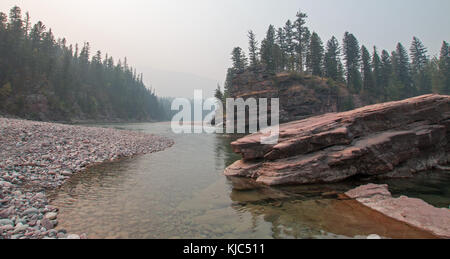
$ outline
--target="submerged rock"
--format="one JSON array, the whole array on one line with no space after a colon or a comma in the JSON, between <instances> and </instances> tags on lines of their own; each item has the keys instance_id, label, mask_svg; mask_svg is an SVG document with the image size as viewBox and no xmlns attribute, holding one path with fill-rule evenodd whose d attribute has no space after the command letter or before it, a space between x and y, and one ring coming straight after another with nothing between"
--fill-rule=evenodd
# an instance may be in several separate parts
<instances>
[{"instance_id":1,"label":"submerged rock","mask_svg":"<svg viewBox=\"0 0 450 259\"><path fill-rule=\"evenodd\" d=\"M423 200L411 198L404 196L397 198L393 198L386 185L382 185L368 184L349 191L346 194L349 198L354 199L360 203L389 217L426 231L428 231L439 237L450 238L450 210L446 208L436 208L425 202Z\"/></svg>"},{"instance_id":2,"label":"submerged rock","mask_svg":"<svg viewBox=\"0 0 450 259\"><path fill-rule=\"evenodd\" d=\"M263 133L258 133L247 136L232 143L232 147L235 152L242 154L243 159L233 164L225 170L225 175L255 178L258 182L270 185L323 183L340 181L353 176L400 177L411 177L415 172L429 169L445 164L450 160L448 153L450 147L448 142L450 130L450 96L426 95L401 101L374 105L343 113L331 113L281 125L279 142L275 145L264 145L260 143Z\"/></svg>"}]
</instances>

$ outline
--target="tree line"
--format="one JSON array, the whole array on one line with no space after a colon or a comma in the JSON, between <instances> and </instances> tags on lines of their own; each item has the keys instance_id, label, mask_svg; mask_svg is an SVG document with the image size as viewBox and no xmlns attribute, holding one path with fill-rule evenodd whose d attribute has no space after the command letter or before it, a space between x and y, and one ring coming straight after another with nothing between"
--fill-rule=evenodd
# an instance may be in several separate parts
<instances>
[{"instance_id":1,"label":"tree line","mask_svg":"<svg viewBox=\"0 0 450 259\"><path fill-rule=\"evenodd\" d=\"M306 25L307 14L298 12L294 21L288 20L283 27L277 28L270 24L265 37L259 44L253 31L248 31L248 56L240 46L233 49L231 56L233 66L228 70L223 94L218 86L216 96L227 95L233 79L238 74L261 65L268 73L293 72L329 78L336 82L345 83L351 94L361 94L370 103L404 99L418 95L432 93L450 94L450 47L447 42L443 42L439 57L429 57L427 49L417 37L413 38L409 51L399 42L395 50L391 52L383 49L380 53L376 46L371 51L364 45L360 46L356 36L346 31L341 44L335 35L324 44L318 33L310 30Z\"/></svg>"},{"instance_id":2,"label":"tree line","mask_svg":"<svg viewBox=\"0 0 450 259\"><path fill-rule=\"evenodd\" d=\"M110 56L99 51L91 55L90 43L86 42L82 45L68 45L65 38L56 39L51 29L47 29L45 25L40 21L32 26L30 22L30 16L28 11L23 18L20 7L15 6L10 11L8 16L0 11L0 109L9 114L30 116L25 109L30 96L45 96L49 107L49 119L65 119L84 117L91 119L101 118L133 120L161 120L166 119L167 115L154 92L143 84L143 75L137 73L135 69L128 64L126 58L117 62Z\"/></svg>"}]
</instances>

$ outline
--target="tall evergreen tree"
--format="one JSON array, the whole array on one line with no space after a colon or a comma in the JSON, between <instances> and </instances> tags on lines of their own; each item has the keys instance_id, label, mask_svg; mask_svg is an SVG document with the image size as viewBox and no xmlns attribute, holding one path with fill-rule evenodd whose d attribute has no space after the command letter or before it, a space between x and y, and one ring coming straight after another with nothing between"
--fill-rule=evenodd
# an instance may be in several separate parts
<instances>
[{"instance_id":1,"label":"tall evergreen tree","mask_svg":"<svg viewBox=\"0 0 450 259\"><path fill-rule=\"evenodd\" d=\"M261 61L266 67L267 71L275 73L277 68L276 55L276 46L275 39L276 41L275 29L273 25L270 25L267 32L266 36L261 45Z\"/></svg>"},{"instance_id":2,"label":"tall evergreen tree","mask_svg":"<svg viewBox=\"0 0 450 259\"><path fill-rule=\"evenodd\" d=\"M450 94L450 44L444 41L441 48L440 55L438 63L440 83L441 86L439 87L444 94Z\"/></svg>"},{"instance_id":3,"label":"tall evergreen tree","mask_svg":"<svg viewBox=\"0 0 450 259\"><path fill-rule=\"evenodd\" d=\"M214 97L221 101L223 104L224 100L224 95L221 89L220 83L219 85L218 83L216 90L215 89L215 93Z\"/></svg>"},{"instance_id":4,"label":"tall evergreen tree","mask_svg":"<svg viewBox=\"0 0 450 259\"><path fill-rule=\"evenodd\" d=\"M327 42L327 46L324 61L324 72L325 76L331 78L336 81L341 81L342 77L342 75L339 66L340 68L340 65L342 70L342 66L340 58L341 53L341 49L338 41L334 36Z\"/></svg>"},{"instance_id":5,"label":"tall evergreen tree","mask_svg":"<svg viewBox=\"0 0 450 259\"><path fill-rule=\"evenodd\" d=\"M232 56L233 68L234 68L236 72L243 72L246 68L248 64L248 61L243 50L239 47L237 47L233 49Z\"/></svg>"},{"instance_id":6,"label":"tall evergreen tree","mask_svg":"<svg viewBox=\"0 0 450 259\"><path fill-rule=\"evenodd\" d=\"M361 72L363 80L363 89L369 100L374 100L376 97L376 91L374 83L374 80L372 72L371 56L367 48L363 45L361 48L362 57L361 68Z\"/></svg>"},{"instance_id":7,"label":"tall evergreen tree","mask_svg":"<svg viewBox=\"0 0 450 259\"><path fill-rule=\"evenodd\" d=\"M279 47L280 51L280 53L279 70L283 71L286 69L287 63L287 48L286 37L285 32L283 28L279 28L277 31L276 39L276 43Z\"/></svg>"},{"instance_id":8,"label":"tall evergreen tree","mask_svg":"<svg viewBox=\"0 0 450 259\"><path fill-rule=\"evenodd\" d=\"M361 75L359 71L361 55L358 41L354 35L348 32L346 32L344 36L343 45L344 56L347 78L347 86L349 90L355 93L360 93L362 86L362 82Z\"/></svg>"},{"instance_id":9,"label":"tall evergreen tree","mask_svg":"<svg viewBox=\"0 0 450 259\"><path fill-rule=\"evenodd\" d=\"M426 94L431 93L432 89L431 75L426 71L427 66L429 61L427 54L427 50L422 43L417 37L413 37L413 40L410 48L411 64L411 71L414 88L417 89L420 94Z\"/></svg>"},{"instance_id":10,"label":"tall evergreen tree","mask_svg":"<svg viewBox=\"0 0 450 259\"><path fill-rule=\"evenodd\" d=\"M295 68L295 64L296 60L295 56L296 50L296 45L294 39L294 26L290 19L285 23L284 29L284 33L285 37L286 49L283 51L286 53L287 67L288 70L293 71Z\"/></svg>"},{"instance_id":11,"label":"tall evergreen tree","mask_svg":"<svg viewBox=\"0 0 450 259\"><path fill-rule=\"evenodd\" d=\"M385 86L383 79L383 74L382 69L383 71L383 66L382 61L378 53L378 51L376 47L373 48L372 62L373 76L375 91L376 98L381 101L384 101L385 93L385 88L387 87L387 83Z\"/></svg>"},{"instance_id":12,"label":"tall evergreen tree","mask_svg":"<svg viewBox=\"0 0 450 259\"><path fill-rule=\"evenodd\" d=\"M323 62L324 50L322 41L319 36L316 32L313 32L309 46L307 67L308 71L317 76L322 76L323 74Z\"/></svg>"},{"instance_id":13,"label":"tall evergreen tree","mask_svg":"<svg viewBox=\"0 0 450 259\"><path fill-rule=\"evenodd\" d=\"M410 49L411 63L411 67L412 73L418 73L421 71L423 71L428 61L427 52L427 50L422 43L417 37L413 37L413 40Z\"/></svg>"},{"instance_id":14,"label":"tall evergreen tree","mask_svg":"<svg viewBox=\"0 0 450 259\"><path fill-rule=\"evenodd\" d=\"M227 73L224 85L224 98L228 98L230 95L231 90L233 85L233 79L235 78L236 74L234 69L233 68L229 68L227 71Z\"/></svg>"},{"instance_id":15,"label":"tall evergreen tree","mask_svg":"<svg viewBox=\"0 0 450 259\"><path fill-rule=\"evenodd\" d=\"M303 64L303 68L301 69L299 69L300 65L301 64L297 64L297 69L300 70L300 71L304 70L305 65L308 54L310 48L311 36L312 36L310 31L308 27L304 27L303 40L304 41L303 46L303 53L298 53L297 56L301 54L302 56ZM299 60L298 56L297 59L298 60Z\"/></svg>"},{"instance_id":16,"label":"tall evergreen tree","mask_svg":"<svg viewBox=\"0 0 450 259\"><path fill-rule=\"evenodd\" d=\"M381 56L381 71L382 77L381 75L382 81L382 83L381 83L385 89L389 86L391 81L391 77L393 73L393 71L391 59L389 52L385 50L383 50ZM387 99L387 96L385 96L385 99Z\"/></svg>"},{"instance_id":17,"label":"tall evergreen tree","mask_svg":"<svg viewBox=\"0 0 450 259\"><path fill-rule=\"evenodd\" d=\"M306 13L299 11L298 13L297 11L296 19L294 23L295 29L294 39L296 40L296 44L297 64L298 70L303 73L304 67L304 62L305 52L306 54L308 49L307 49L306 45L307 45L310 39L306 37L305 36L306 31L307 27L305 26L307 17L308 17Z\"/></svg>"},{"instance_id":18,"label":"tall evergreen tree","mask_svg":"<svg viewBox=\"0 0 450 259\"><path fill-rule=\"evenodd\" d=\"M399 85L397 85L400 94L400 98L406 98L414 96L416 94L416 90L413 87L410 72L410 65L407 51L400 42L399 44L398 42L393 61L393 66L395 75Z\"/></svg>"},{"instance_id":19,"label":"tall evergreen tree","mask_svg":"<svg viewBox=\"0 0 450 259\"><path fill-rule=\"evenodd\" d=\"M249 43L249 52L250 66L254 67L255 66L259 63L258 59L259 51L258 43L256 39L256 36L254 32L250 30L248 33Z\"/></svg>"}]
</instances>

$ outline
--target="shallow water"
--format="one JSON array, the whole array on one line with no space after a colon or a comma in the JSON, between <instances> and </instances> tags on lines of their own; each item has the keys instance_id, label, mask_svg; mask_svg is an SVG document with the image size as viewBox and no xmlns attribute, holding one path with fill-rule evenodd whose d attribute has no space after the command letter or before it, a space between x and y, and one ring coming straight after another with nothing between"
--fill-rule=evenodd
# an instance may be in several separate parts
<instances>
[{"instance_id":1,"label":"shallow water","mask_svg":"<svg viewBox=\"0 0 450 259\"><path fill-rule=\"evenodd\" d=\"M243 179L228 179L223 174L224 168L240 158L232 152L229 143L237 137L222 135L176 135L172 133L168 123L148 123L146 124L129 124L95 125L99 126L142 131L163 135L175 140L175 146L162 152L137 157L95 167L84 173L76 175L59 189L49 193L51 204L60 208L58 229L65 229L71 233L87 233L89 238L323 238L358 237L371 234L394 238L403 238L430 237L428 234L387 218L352 201L345 201L332 198L324 198L323 193L332 191L343 192L366 182L354 180L339 184L270 188L256 185L251 181ZM414 179L381 181L389 184L394 195L406 194L412 197L419 197L439 207L447 207L450 203L450 173L427 172Z\"/></svg>"}]
</instances>

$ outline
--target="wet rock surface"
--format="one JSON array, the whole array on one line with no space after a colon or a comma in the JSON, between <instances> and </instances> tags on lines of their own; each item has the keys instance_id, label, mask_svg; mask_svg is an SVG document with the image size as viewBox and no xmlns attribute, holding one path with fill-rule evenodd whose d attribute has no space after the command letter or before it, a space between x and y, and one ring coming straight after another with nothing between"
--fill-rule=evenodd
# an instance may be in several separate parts
<instances>
[{"instance_id":1,"label":"wet rock surface","mask_svg":"<svg viewBox=\"0 0 450 259\"><path fill-rule=\"evenodd\" d=\"M450 210L446 208L438 208L434 207L420 199L411 198L404 196L397 198L392 197L387 185L382 185L368 184L346 192L345 195L372 209L381 213L389 217L407 224L429 232L439 237L446 238L450 238Z\"/></svg>"},{"instance_id":2,"label":"wet rock surface","mask_svg":"<svg viewBox=\"0 0 450 259\"><path fill-rule=\"evenodd\" d=\"M427 95L400 101L374 105L343 113L331 113L281 125L279 142L275 145L261 145L262 132L247 136L232 143L233 151L242 155L243 159L233 164L225 170L225 175L254 178L258 182L271 185L321 183L336 182L355 176L372 177L411 177L415 172L431 169L448 163L449 159L448 151L450 147L448 143L450 128L450 96Z\"/></svg>"},{"instance_id":3,"label":"wet rock surface","mask_svg":"<svg viewBox=\"0 0 450 259\"><path fill-rule=\"evenodd\" d=\"M173 145L173 141L166 138L138 132L99 128L95 128L0 118L0 239L59 238L86 238L86 235L72 235L63 230L54 230L57 225L58 208L49 205L46 195L46 190L55 188L61 185L74 174L82 172L88 167L96 164L113 161L127 157L161 151Z\"/></svg>"}]
</instances>

